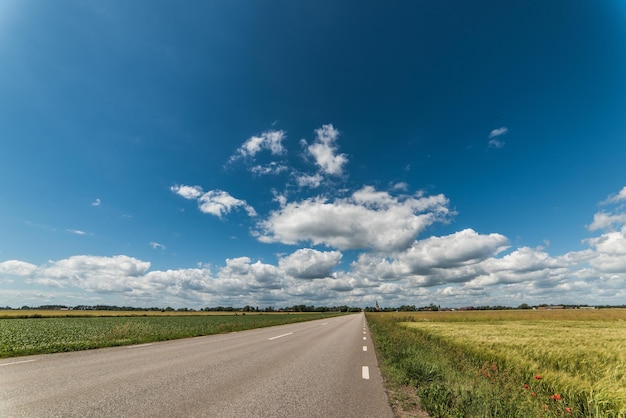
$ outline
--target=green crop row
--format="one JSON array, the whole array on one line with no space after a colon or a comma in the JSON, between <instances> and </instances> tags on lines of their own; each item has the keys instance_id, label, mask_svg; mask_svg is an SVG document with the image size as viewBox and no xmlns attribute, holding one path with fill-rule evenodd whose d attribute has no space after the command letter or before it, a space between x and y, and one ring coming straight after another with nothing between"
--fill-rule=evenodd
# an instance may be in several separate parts
<instances>
[{"instance_id":1,"label":"green crop row","mask_svg":"<svg viewBox=\"0 0 626 418\"><path fill-rule=\"evenodd\" d=\"M77 317L10 319L0 319L0 358L27 355L71 351L112 346L135 344L245 330L325 318L338 315L338 313L313 313L294 315L282 314L264 315L216 316L218 315L123 317Z\"/></svg>"},{"instance_id":2,"label":"green crop row","mask_svg":"<svg viewBox=\"0 0 626 418\"><path fill-rule=\"evenodd\" d=\"M606 315L568 312L566 320L563 313L540 313L531 318L527 312L518 317L512 312L505 315L465 312L430 315L426 313L418 314L368 313L367 318L386 381L391 385L402 385L414 388L421 399L421 405L434 417L626 417L626 311L607 311Z\"/></svg>"}]
</instances>

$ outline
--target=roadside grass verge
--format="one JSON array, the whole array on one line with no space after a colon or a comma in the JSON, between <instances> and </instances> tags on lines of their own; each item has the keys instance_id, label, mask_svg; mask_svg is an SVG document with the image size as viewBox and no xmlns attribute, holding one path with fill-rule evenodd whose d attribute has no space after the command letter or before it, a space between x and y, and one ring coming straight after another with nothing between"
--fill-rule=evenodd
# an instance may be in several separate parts
<instances>
[{"instance_id":1,"label":"roadside grass verge","mask_svg":"<svg viewBox=\"0 0 626 418\"><path fill-rule=\"evenodd\" d=\"M343 315L342 313L300 313L302 314L214 315L129 316L56 317L42 318L22 318L0 319L0 358L90 349L114 346L136 344L200 336L294 323Z\"/></svg>"},{"instance_id":2,"label":"roadside grass verge","mask_svg":"<svg viewBox=\"0 0 626 418\"><path fill-rule=\"evenodd\" d=\"M571 311L443 312L405 313L368 313L367 318L385 380L389 385L414 387L424 409L434 417L626 417L626 310Z\"/></svg>"}]
</instances>

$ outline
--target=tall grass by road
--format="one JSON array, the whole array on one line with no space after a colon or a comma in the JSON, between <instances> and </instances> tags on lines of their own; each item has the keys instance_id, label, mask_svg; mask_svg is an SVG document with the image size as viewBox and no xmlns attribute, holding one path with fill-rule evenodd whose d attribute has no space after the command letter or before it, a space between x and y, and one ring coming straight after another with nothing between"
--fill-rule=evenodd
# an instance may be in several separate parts
<instances>
[{"instance_id":1,"label":"tall grass by road","mask_svg":"<svg viewBox=\"0 0 626 418\"><path fill-rule=\"evenodd\" d=\"M325 318L340 315L340 313L303 313L299 314L211 315L125 316L56 317L38 318L8 318L0 319L0 358L27 355L71 351L121 345L135 344L245 330Z\"/></svg>"},{"instance_id":2,"label":"tall grass by road","mask_svg":"<svg viewBox=\"0 0 626 418\"><path fill-rule=\"evenodd\" d=\"M513 311L388 313L368 313L367 318L385 378L391 385L407 385L415 388L423 406L433 417L626 417L626 310Z\"/></svg>"}]
</instances>

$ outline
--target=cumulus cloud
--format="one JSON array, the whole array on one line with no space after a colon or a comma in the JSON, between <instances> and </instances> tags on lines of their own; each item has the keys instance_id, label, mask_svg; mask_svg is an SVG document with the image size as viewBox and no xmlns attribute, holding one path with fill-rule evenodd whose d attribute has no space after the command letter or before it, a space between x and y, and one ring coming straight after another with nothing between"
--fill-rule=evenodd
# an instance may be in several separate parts
<instances>
[{"instance_id":1,"label":"cumulus cloud","mask_svg":"<svg viewBox=\"0 0 626 418\"><path fill-rule=\"evenodd\" d=\"M486 235L479 234L471 229L466 229L450 235L439 237L431 237L417 241L406 251L398 256L399 260L408 266L410 272L416 272L434 268L448 268L477 263L495 255L508 248L509 240L501 234L493 233Z\"/></svg>"},{"instance_id":2,"label":"cumulus cloud","mask_svg":"<svg viewBox=\"0 0 626 418\"><path fill-rule=\"evenodd\" d=\"M367 186L345 199L337 199L331 202L322 197L312 198L286 204L279 209L270 213L269 217L258 224L260 230L259 239L265 243L278 242L289 244L307 242L317 245L321 244L340 249L374 249L380 251L391 251L407 248L421 231L434 223L446 221L451 214L447 206L449 201L444 195L426 196L422 195L395 197L386 192L377 192L373 187Z\"/></svg>"},{"instance_id":3,"label":"cumulus cloud","mask_svg":"<svg viewBox=\"0 0 626 418\"><path fill-rule=\"evenodd\" d=\"M249 157L254 158L257 154L263 150L268 150L273 155L280 155L285 153L285 149L282 142L286 137L285 131L280 130L269 130L271 131L264 132L259 136L253 136L246 140L230 159L231 162L241 158L245 158Z\"/></svg>"},{"instance_id":4,"label":"cumulus cloud","mask_svg":"<svg viewBox=\"0 0 626 418\"><path fill-rule=\"evenodd\" d=\"M594 251L594 255L588 262L597 270L606 273L626 273L626 224L618 231L607 232L598 237L585 240ZM623 223L626 223L624 219Z\"/></svg>"},{"instance_id":5,"label":"cumulus cloud","mask_svg":"<svg viewBox=\"0 0 626 418\"><path fill-rule=\"evenodd\" d=\"M36 270L37 266L30 263L25 262L17 260L10 260L0 263L0 274L8 276L28 276Z\"/></svg>"},{"instance_id":6,"label":"cumulus cloud","mask_svg":"<svg viewBox=\"0 0 626 418\"><path fill-rule=\"evenodd\" d=\"M59 287L76 286L95 291L108 292L119 292L130 289L132 282L143 276L150 266L150 262L144 262L134 258L123 255L108 257L80 255L57 261L51 261L47 264L38 268L33 272L31 279L36 283Z\"/></svg>"},{"instance_id":7,"label":"cumulus cloud","mask_svg":"<svg viewBox=\"0 0 626 418\"><path fill-rule=\"evenodd\" d=\"M240 200L221 190L212 190L205 192L198 186L175 185L169 189L175 193L187 199L193 200L197 200L200 211L207 214L211 214L220 218L229 213L234 209L238 208L242 208L252 217L256 216L257 214L253 207L247 204L245 200Z\"/></svg>"},{"instance_id":8,"label":"cumulus cloud","mask_svg":"<svg viewBox=\"0 0 626 418\"><path fill-rule=\"evenodd\" d=\"M481 268L467 268L468 266L475 265L505 250L509 246L509 241L505 236L494 233L482 236L471 229L466 229L444 237L431 237L414 242L409 248L388 255L373 253L362 253L352 267L357 271L369 277L380 277L384 279L395 279L414 275L428 276L428 284L432 285L452 280L456 281L462 278L469 280L481 272Z\"/></svg>"},{"instance_id":9,"label":"cumulus cloud","mask_svg":"<svg viewBox=\"0 0 626 418\"><path fill-rule=\"evenodd\" d=\"M338 176L343 174L343 167L348 161L347 155L338 153L338 148L336 145L336 141L339 135L339 131L334 128L332 124L327 124L316 130L316 137L312 144L308 145L306 141L302 139L302 144L313 158L320 171L325 174Z\"/></svg>"},{"instance_id":10,"label":"cumulus cloud","mask_svg":"<svg viewBox=\"0 0 626 418\"><path fill-rule=\"evenodd\" d=\"M278 267L258 261L253 264L249 257L239 257L232 259L226 259L226 265L218 273L220 289L232 295L240 295L244 292L248 291L257 292L264 289L271 290L281 289L284 285L284 274Z\"/></svg>"},{"instance_id":11,"label":"cumulus cloud","mask_svg":"<svg viewBox=\"0 0 626 418\"><path fill-rule=\"evenodd\" d=\"M203 193L202 187L198 186L176 185L170 188L173 192L177 194L186 199L190 199L190 200L199 198Z\"/></svg>"},{"instance_id":12,"label":"cumulus cloud","mask_svg":"<svg viewBox=\"0 0 626 418\"><path fill-rule=\"evenodd\" d=\"M605 212L599 212L594 215L593 221L588 227L589 231L594 231L602 229L606 229L611 227L615 225L620 225L626 223L626 213L613 214Z\"/></svg>"},{"instance_id":13,"label":"cumulus cloud","mask_svg":"<svg viewBox=\"0 0 626 418\"><path fill-rule=\"evenodd\" d=\"M295 278L310 279L322 278L331 276L333 269L341 262L342 254L337 251L324 252L311 249L300 249L290 255L279 259L279 266L287 274Z\"/></svg>"}]
</instances>

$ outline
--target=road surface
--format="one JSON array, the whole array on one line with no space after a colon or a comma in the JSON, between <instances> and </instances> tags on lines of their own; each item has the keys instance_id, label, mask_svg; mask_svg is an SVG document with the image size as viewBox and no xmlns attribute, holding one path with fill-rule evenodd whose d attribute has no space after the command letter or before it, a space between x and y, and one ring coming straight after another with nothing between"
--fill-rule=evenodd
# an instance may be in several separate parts
<instances>
[{"instance_id":1,"label":"road surface","mask_svg":"<svg viewBox=\"0 0 626 418\"><path fill-rule=\"evenodd\" d=\"M66 353L0 359L0 417L325 417L392 417L364 315L356 314L341 317L219 335L131 346Z\"/></svg>"}]
</instances>

